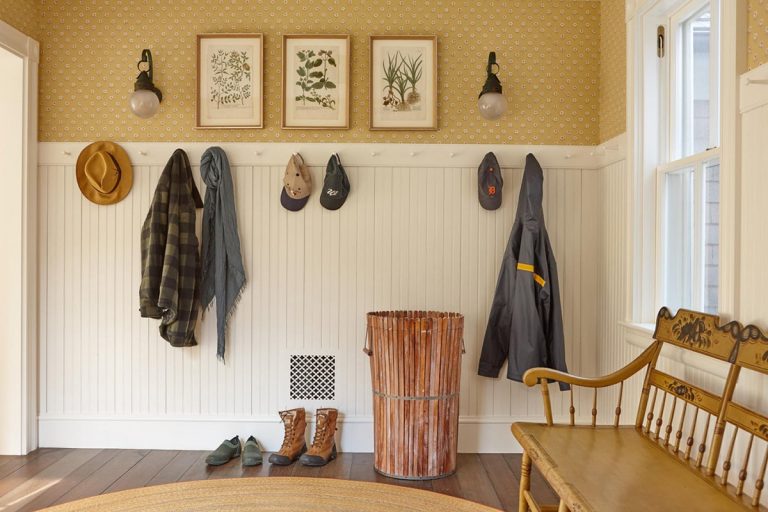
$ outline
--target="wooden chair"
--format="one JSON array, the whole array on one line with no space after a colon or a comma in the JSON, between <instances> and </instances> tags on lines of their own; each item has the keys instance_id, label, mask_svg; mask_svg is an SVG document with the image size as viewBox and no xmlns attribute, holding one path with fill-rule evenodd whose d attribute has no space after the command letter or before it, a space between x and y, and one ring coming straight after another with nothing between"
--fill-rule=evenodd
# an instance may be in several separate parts
<instances>
[{"instance_id":1,"label":"wooden chair","mask_svg":"<svg viewBox=\"0 0 768 512\"><path fill-rule=\"evenodd\" d=\"M523 377L528 386L541 385L547 424L514 423L511 430L524 449L519 496L519 511L557 510L561 512L612 511L717 511L740 510L767 511L760 503L768 459L768 418L734 401L733 397L742 368L768 375L768 338L755 326L743 328L737 321L721 326L716 316L681 309L674 317L665 307L658 314L653 343L639 356L625 367L605 377L583 378L544 368L530 369ZM707 391L657 369L657 360L664 344L670 344L729 364L727 378L719 393ZM625 380L646 368L634 426L620 426ZM530 492L530 465L534 463L561 499L559 508L538 506ZM550 381L562 381L571 385L568 424L554 424L548 389ZM597 389L618 385L618 396L612 425L597 425ZM591 425L576 425L573 387L592 388ZM747 486L753 450L758 458L753 485ZM735 455L742 455L734 486L731 481Z\"/></svg>"}]
</instances>

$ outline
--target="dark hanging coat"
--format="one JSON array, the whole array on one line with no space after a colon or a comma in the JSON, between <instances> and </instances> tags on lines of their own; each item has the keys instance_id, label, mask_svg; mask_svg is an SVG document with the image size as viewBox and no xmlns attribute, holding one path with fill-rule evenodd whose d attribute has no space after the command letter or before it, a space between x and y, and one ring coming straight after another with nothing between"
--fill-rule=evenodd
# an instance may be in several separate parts
<instances>
[{"instance_id":1,"label":"dark hanging coat","mask_svg":"<svg viewBox=\"0 0 768 512\"><path fill-rule=\"evenodd\" d=\"M478 375L496 378L504 362L508 361L507 378L521 382L526 370L535 367L547 367L566 372L563 327L556 263L545 226L542 207L543 187L543 172L533 154L528 154L521 186L517 212L503 260L485 334L479 365ZM567 385L560 383L560 390L568 389Z\"/></svg>"},{"instance_id":2,"label":"dark hanging coat","mask_svg":"<svg viewBox=\"0 0 768 512\"><path fill-rule=\"evenodd\" d=\"M195 230L196 208L202 208L203 204L193 180L191 169L186 153L178 148L171 157L161 175L148 213L141 232L141 263L142 277L139 294L141 316L162 319L159 328L161 337L175 347L193 346L197 344L194 333L198 314L200 282L198 242Z\"/></svg>"}]
</instances>

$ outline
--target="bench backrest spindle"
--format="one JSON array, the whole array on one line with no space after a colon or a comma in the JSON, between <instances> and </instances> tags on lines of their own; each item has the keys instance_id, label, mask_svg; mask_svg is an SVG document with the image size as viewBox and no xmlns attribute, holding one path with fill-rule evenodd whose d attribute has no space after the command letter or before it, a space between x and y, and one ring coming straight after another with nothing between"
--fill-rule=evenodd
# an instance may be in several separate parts
<instances>
[{"instance_id":1,"label":"bench backrest spindle","mask_svg":"<svg viewBox=\"0 0 768 512\"><path fill-rule=\"evenodd\" d=\"M717 394L707 391L680 378L656 369L658 354L648 365L642 396L650 398L650 402L641 400L637 418L645 417L645 425L635 424L648 438L673 452L696 467L704 467L708 471L714 468L722 441L724 423L721 419L725 404L732 394L736 375L727 381L721 393ZM701 354L728 364L734 359L739 341L740 325L734 321L721 327L718 316L681 309L674 316L665 307L658 314L654 338L660 352L665 344ZM681 451L679 443L687 433L686 447ZM692 452L699 431L699 440L695 456ZM699 413L699 409L707 413L706 420ZM710 423L714 423L714 432L710 435ZM703 431L699 422L703 419ZM672 441L673 431L676 437Z\"/></svg>"}]
</instances>

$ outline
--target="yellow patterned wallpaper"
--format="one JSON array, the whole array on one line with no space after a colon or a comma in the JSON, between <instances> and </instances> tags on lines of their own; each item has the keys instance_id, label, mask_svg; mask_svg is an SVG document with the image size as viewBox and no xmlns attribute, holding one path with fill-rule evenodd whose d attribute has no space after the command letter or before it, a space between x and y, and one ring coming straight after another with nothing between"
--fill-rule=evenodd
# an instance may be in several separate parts
<instances>
[{"instance_id":1,"label":"yellow patterned wallpaper","mask_svg":"<svg viewBox=\"0 0 768 512\"><path fill-rule=\"evenodd\" d=\"M768 0L749 0L748 29L748 66L750 70L768 62Z\"/></svg>"},{"instance_id":2,"label":"yellow patterned wallpaper","mask_svg":"<svg viewBox=\"0 0 768 512\"><path fill-rule=\"evenodd\" d=\"M455 143L595 144L598 140L599 102L599 5L598 1L530 0L264 0L40 0L42 46L40 140L47 141L110 139L122 141L319 141ZM280 130L280 105L281 36L286 33L350 33L352 37L352 127L349 131ZM434 132L372 132L368 130L368 36L372 34L436 34L439 39L439 130ZM265 36L265 128L261 130L195 130L196 34L210 32L262 32ZM160 113L150 120L137 119L127 108L142 47L153 50L156 84L165 93ZM487 54L495 49L501 67L500 76L510 109L500 122L484 122L477 113L476 100L483 83Z\"/></svg>"},{"instance_id":3,"label":"yellow patterned wallpaper","mask_svg":"<svg viewBox=\"0 0 768 512\"><path fill-rule=\"evenodd\" d=\"M599 139L601 143L625 132L626 128L626 43L625 0L602 0L601 4L600 27L601 36L600 49L601 58L600 67L600 87L599 110L600 117L599 130Z\"/></svg>"},{"instance_id":4,"label":"yellow patterned wallpaper","mask_svg":"<svg viewBox=\"0 0 768 512\"><path fill-rule=\"evenodd\" d=\"M34 37L38 36L37 16L38 4L38 0L0 0L0 19L28 35Z\"/></svg>"}]
</instances>

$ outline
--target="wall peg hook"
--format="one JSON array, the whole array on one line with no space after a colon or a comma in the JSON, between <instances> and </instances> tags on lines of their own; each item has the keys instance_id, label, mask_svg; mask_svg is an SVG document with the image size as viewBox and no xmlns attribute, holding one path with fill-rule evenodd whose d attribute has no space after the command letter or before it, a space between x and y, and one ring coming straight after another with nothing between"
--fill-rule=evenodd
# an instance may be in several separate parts
<instances>
[{"instance_id":1,"label":"wall peg hook","mask_svg":"<svg viewBox=\"0 0 768 512\"><path fill-rule=\"evenodd\" d=\"M63 154L66 156L70 156L73 154L69 151L65 151L67 150L63 151Z\"/></svg>"},{"instance_id":2,"label":"wall peg hook","mask_svg":"<svg viewBox=\"0 0 768 512\"><path fill-rule=\"evenodd\" d=\"M139 153L142 156L146 156L149 154L146 151L140 150Z\"/></svg>"},{"instance_id":3,"label":"wall peg hook","mask_svg":"<svg viewBox=\"0 0 768 512\"><path fill-rule=\"evenodd\" d=\"M379 156L378 155L379 153L374 151L373 151L369 154L373 157Z\"/></svg>"},{"instance_id":4,"label":"wall peg hook","mask_svg":"<svg viewBox=\"0 0 768 512\"><path fill-rule=\"evenodd\" d=\"M414 157L418 154L416 152L412 151L408 154L412 157Z\"/></svg>"},{"instance_id":5,"label":"wall peg hook","mask_svg":"<svg viewBox=\"0 0 768 512\"><path fill-rule=\"evenodd\" d=\"M450 158L454 158L455 157L455 153L453 152L449 152L449 156Z\"/></svg>"}]
</instances>

